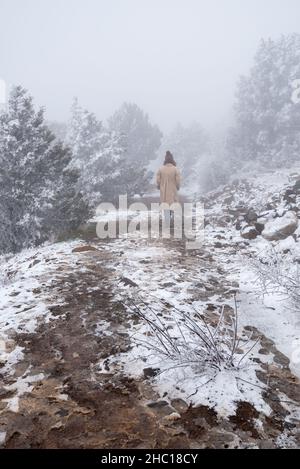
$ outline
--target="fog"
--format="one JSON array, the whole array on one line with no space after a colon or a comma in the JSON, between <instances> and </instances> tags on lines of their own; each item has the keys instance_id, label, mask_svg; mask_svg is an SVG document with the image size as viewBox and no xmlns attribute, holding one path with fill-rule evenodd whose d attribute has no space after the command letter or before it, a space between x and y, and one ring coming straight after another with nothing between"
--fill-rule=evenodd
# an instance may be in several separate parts
<instances>
[{"instance_id":1,"label":"fog","mask_svg":"<svg viewBox=\"0 0 300 469\"><path fill-rule=\"evenodd\" d=\"M83 105L96 112L101 119L105 119L125 101L135 102L149 113L152 120L159 124L163 131L167 131L179 121L186 125L195 119L208 128L226 120L231 113L236 83L239 76L248 71L261 37L278 37L281 33L300 32L300 0L150 0L29 0L0 0L1 27L0 32L0 76L10 84L21 84L30 90L39 105L46 106L48 119L62 121L68 118L72 97L77 96Z\"/></svg>"}]
</instances>

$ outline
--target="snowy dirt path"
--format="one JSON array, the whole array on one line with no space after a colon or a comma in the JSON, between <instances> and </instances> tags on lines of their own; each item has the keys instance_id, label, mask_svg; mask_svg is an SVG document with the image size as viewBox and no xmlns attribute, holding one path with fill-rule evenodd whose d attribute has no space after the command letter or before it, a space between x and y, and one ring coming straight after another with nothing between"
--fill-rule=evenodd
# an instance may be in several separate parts
<instances>
[{"instance_id":1,"label":"snowy dirt path","mask_svg":"<svg viewBox=\"0 0 300 469\"><path fill-rule=\"evenodd\" d=\"M160 357L152 356L135 343L136 334L147 334L144 324L125 306L128 298L139 298L151 306L159 307L163 304L162 319L169 328L175 327L172 312L173 307L190 312L197 307L212 323L217 319L219 308L223 305L228 312L232 311L234 293L239 290L240 268L236 256L236 247L218 232L210 234L206 245L200 251L186 251L183 242L172 240L147 240L137 237L107 243L95 240L58 244L24 253L2 264L1 324L2 338L2 383L0 389L0 440L5 448L28 447L93 447L122 448L281 447L299 445L299 383L289 369L289 361L253 319L247 323L242 291L240 298L241 332L251 332L253 340L259 339L259 344L248 357L246 366L239 372L224 370L206 385L205 376L194 376L192 370L174 370L151 378L145 370L161 367Z\"/></svg>"}]
</instances>

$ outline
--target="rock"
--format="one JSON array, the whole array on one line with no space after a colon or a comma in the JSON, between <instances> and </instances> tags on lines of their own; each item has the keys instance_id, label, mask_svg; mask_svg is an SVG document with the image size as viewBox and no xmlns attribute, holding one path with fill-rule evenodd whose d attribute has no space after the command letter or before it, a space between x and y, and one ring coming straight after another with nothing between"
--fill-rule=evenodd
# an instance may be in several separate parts
<instances>
[{"instance_id":1,"label":"rock","mask_svg":"<svg viewBox=\"0 0 300 469\"><path fill-rule=\"evenodd\" d=\"M262 235L264 238L270 241L277 241L285 239L294 234L297 229L298 225L298 218L294 212L291 211L286 213L283 217L270 221L266 225Z\"/></svg>"},{"instance_id":2,"label":"rock","mask_svg":"<svg viewBox=\"0 0 300 469\"><path fill-rule=\"evenodd\" d=\"M256 239L259 234L255 227L251 226L246 226L241 232L242 239L243 238L248 240L252 240Z\"/></svg>"},{"instance_id":3,"label":"rock","mask_svg":"<svg viewBox=\"0 0 300 469\"><path fill-rule=\"evenodd\" d=\"M232 219L231 217L227 215L227 216L225 215L221 217L218 220L218 225L219 227L223 227L223 228L227 227L230 222L231 224Z\"/></svg>"},{"instance_id":4,"label":"rock","mask_svg":"<svg viewBox=\"0 0 300 469\"><path fill-rule=\"evenodd\" d=\"M255 223L255 228L257 232L261 235L265 228L265 225L262 223L259 222Z\"/></svg>"},{"instance_id":5,"label":"rock","mask_svg":"<svg viewBox=\"0 0 300 469\"><path fill-rule=\"evenodd\" d=\"M258 216L256 212L254 210L250 209L247 213L245 217L246 222L249 224L251 224L257 222L258 218Z\"/></svg>"},{"instance_id":6,"label":"rock","mask_svg":"<svg viewBox=\"0 0 300 469\"><path fill-rule=\"evenodd\" d=\"M11 297L15 297L19 296L21 292L14 292L16 291L12 292L12 293L8 295Z\"/></svg>"},{"instance_id":7,"label":"rock","mask_svg":"<svg viewBox=\"0 0 300 469\"><path fill-rule=\"evenodd\" d=\"M175 412L172 412L174 413L168 415L163 418L164 421L167 422L173 422L177 421L181 419L181 415L179 413Z\"/></svg>"},{"instance_id":8,"label":"rock","mask_svg":"<svg viewBox=\"0 0 300 469\"><path fill-rule=\"evenodd\" d=\"M153 369L155 368L146 368L143 370L144 376L146 379L155 377L156 376L157 376L160 371L160 369L159 368Z\"/></svg>"},{"instance_id":9,"label":"rock","mask_svg":"<svg viewBox=\"0 0 300 469\"><path fill-rule=\"evenodd\" d=\"M299 194L300 192L300 176L298 181L297 179L297 181L293 188L296 194Z\"/></svg>"},{"instance_id":10,"label":"rock","mask_svg":"<svg viewBox=\"0 0 300 469\"><path fill-rule=\"evenodd\" d=\"M220 249L224 247L224 245L220 242L215 242L214 245L215 248Z\"/></svg>"},{"instance_id":11,"label":"rock","mask_svg":"<svg viewBox=\"0 0 300 469\"><path fill-rule=\"evenodd\" d=\"M32 268L37 265L42 261L38 259L34 260L29 266L29 268Z\"/></svg>"},{"instance_id":12,"label":"rock","mask_svg":"<svg viewBox=\"0 0 300 469\"><path fill-rule=\"evenodd\" d=\"M234 195L229 195L231 196L227 196L224 200L224 202L226 205L230 205L234 200Z\"/></svg>"},{"instance_id":13,"label":"rock","mask_svg":"<svg viewBox=\"0 0 300 469\"><path fill-rule=\"evenodd\" d=\"M93 252L98 251L95 247L91 246L79 246L81 247L74 248L72 251L72 253L78 253Z\"/></svg>"},{"instance_id":14,"label":"rock","mask_svg":"<svg viewBox=\"0 0 300 469\"><path fill-rule=\"evenodd\" d=\"M187 411L189 407L189 405L183 400L179 398L175 398L177 399L173 399L171 402L172 407L178 412L176 413L182 413Z\"/></svg>"},{"instance_id":15,"label":"rock","mask_svg":"<svg viewBox=\"0 0 300 469\"><path fill-rule=\"evenodd\" d=\"M167 283L163 283L162 286L165 288L170 288L176 286L176 283L172 282L165 282Z\"/></svg>"},{"instance_id":16,"label":"rock","mask_svg":"<svg viewBox=\"0 0 300 469\"><path fill-rule=\"evenodd\" d=\"M120 281L122 283L126 286L132 287L134 288L139 286L135 283L135 282L128 278L124 277L122 277Z\"/></svg>"},{"instance_id":17,"label":"rock","mask_svg":"<svg viewBox=\"0 0 300 469\"><path fill-rule=\"evenodd\" d=\"M63 427L63 423L61 422L62 421L58 422L54 425L52 426L50 430L59 430Z\"/></svg>"},{"instance_id":18,"label":"rock","mask_svg":"<svg viewBox=\"0 0 300 469\"><path fill-rule=\"evenodd\" d=\"M295 204L297 207L298 202L298 198L300 194L300 180L298 180L294 185L286 190L283 196L283 200L284 200L289 204Z\"/></svg>"},{"instance_id":19,"label":"rock","mask_svg":"<svg viewBox=\"0 0 300 469\"><path fill-rule=\"evenodd\" d=\"M242 216L238 216L236 222L236 229L239 231L241 231L244 226L246 226L244 219L244 217Z\"/></svg>"},{"instance_id":20,"label":"rock","mask_svg":"<svg viewBox=\"0 0 300 469\"><path fill-rule=\"evenodd\" d=\"M247 214L248 210L244 205L240 204L238 204L235 209L236 213L240 213L238 214L245 216Z\"/></svg>"},{"instance_id":21,"label":"rock","mask_svg":"<svg viewBox=\"0 0 300 469\"><path fill-rule=\"evenodd\" d=\"M158 415L162 417L165 417L174 413L174 409L170 406L168 402L164 401L158 401L147 404L149 405L147 406Z\"/></svg>"},{"instance_id":22,"label":"rock","mask_svg":"<svg viewBox=\"0 0 300 469\"><path fill-rule=\"evenodd\" d=\"M295 213L298 218L299 216L299 211L300 211L299 207L295 205L296 206L291 207L290 210L291 211Z\"/></svg>"},{"instance_id":23,"label":"rock","mask_svg":"<svg viewBox=\"0 0 300 469\"><path fill-rule=\"evenodd\" d=\"M166 401L161 400L159 401L155 401L148 404L148 407L152 409L161 409L169 406L169 403Z\"/></svg>"},{"instance_id":24,"label":"rock","mask_svg":"<svg viewBox=\"0 0 300 469\"><path fill-rule=\"evenodd\" d=\"M272 214L267 214L263 216L258 217L257 223L264 225L271 219L273 218Z\"/></svg>"},{"instance_id":25,"label":"rock","mask_svg":"<svg viewBox=\"0 0 300 469\"><path fill-rule=\"evenodd\" d=\"M285 193L283 197L283 201L284 200L289 203L295 203L297 195L294 190L295 189L288 189Z\"/></svg>"}]
</instances>

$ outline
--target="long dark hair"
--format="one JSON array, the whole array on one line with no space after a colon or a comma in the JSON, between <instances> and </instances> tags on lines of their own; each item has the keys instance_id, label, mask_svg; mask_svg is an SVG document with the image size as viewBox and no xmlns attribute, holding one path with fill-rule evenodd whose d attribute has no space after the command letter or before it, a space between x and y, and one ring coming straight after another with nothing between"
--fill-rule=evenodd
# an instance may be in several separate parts
<instances>
[{"instance_id":1,"label":"long dark hair","mask_svg":"<svg viewBox=\"0 0 300 469\"><path fill-rule=\"evenodd\" d=\"M176 167L177 165L171 152L169 151L167 151L166 154L164 164L165 165L171 164Z\"/></svg>"}]
</instances>

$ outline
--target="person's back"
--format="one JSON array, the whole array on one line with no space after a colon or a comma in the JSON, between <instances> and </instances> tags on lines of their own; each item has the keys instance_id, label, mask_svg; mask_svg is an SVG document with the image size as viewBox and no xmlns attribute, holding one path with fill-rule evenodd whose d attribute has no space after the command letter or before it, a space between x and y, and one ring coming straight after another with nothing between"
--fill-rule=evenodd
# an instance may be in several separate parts
<instances>
[{"instance_id":1,"label":"person's back","mask_svg":"<svg viewBox=\"0 0 300 469\"><path fill-rule=\"evenodd\" d=\"M165 203L171 206L174 203L178 202L178 191L180 187L181 178L180 173L176 166L174 159L171 153L167 152L164 165L159 170L157 174L157 185L160 191L160 199L161 203Z\"/></svg>"}]
</instances>

